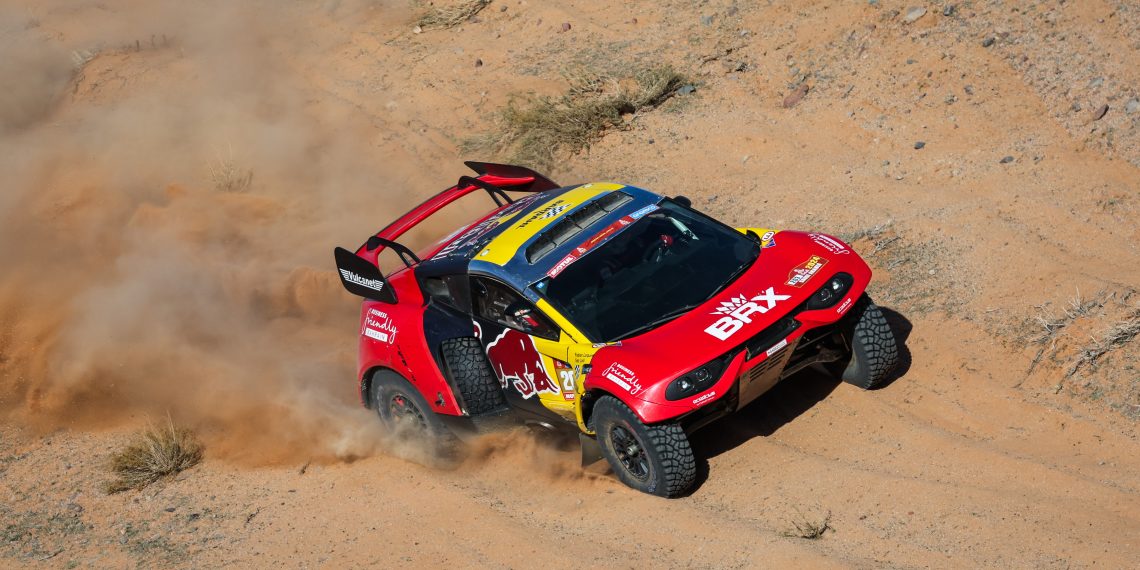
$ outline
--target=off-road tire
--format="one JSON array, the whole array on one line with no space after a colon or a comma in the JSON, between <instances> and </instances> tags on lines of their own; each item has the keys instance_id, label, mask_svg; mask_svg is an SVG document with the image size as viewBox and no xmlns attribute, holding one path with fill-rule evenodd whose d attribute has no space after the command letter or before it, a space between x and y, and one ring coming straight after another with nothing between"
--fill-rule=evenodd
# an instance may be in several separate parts
<instances>
[{"instance_id":1,"label":"off-road tire","mask_svg":"<svg viewBox=\"0 0 1140 570\"><path fill-rule=\"evenodd\" d=\"M850 338L852 356L841 376L842 380L863 389L871 389L882 383L897 365L899 360L898 344L886 318L880 308L873 303L870 298L864 294L853 309L851 317L853 321Z\"/></svg>"},{"instance_id":2,"label":"off-road tire","mask_svg":"<svg viewBox=\"0 0 1140 570\"><path fill-rule=\"evenodd\" d=\"M630 408L612 396L602 396L595 405L590 425L597 435L602 453L619 479L628 486L642 492L663 497L675 497L689 490L696 478L696 462L688 438L679 424L644 425ZM623 451L615 448L615 441L619 443L630 435L638 448L631 456L628 444Z\"/></svg>"},{"instance_id":3,"label":"off-road tire","mask_svg":"<svg viewBox=\"0 0 1140 570\"><path fill-rule=\"evenodd\" d=\"M390 370L380 370L373 374L370 389L373 406L386 430L395 437L423 446L424 450L440 456L451 453L454 449L454 436L438 416L432 410L429 404L416 388L400 375Z\"/></svg>"},{"instance_id":4,"label":"off-road tire","mask_svg":"<svg viewBox=\"0 0 1140 570\"><path fill-rule=\"evenodd\" d=\"M506 408L505 395L501 384L491 367L480 341L472 336L444 340L441 345L441 352L449 374L456 387L463 399L467 412L473 416L502 411Z\"/></svg>"}]
</instances>

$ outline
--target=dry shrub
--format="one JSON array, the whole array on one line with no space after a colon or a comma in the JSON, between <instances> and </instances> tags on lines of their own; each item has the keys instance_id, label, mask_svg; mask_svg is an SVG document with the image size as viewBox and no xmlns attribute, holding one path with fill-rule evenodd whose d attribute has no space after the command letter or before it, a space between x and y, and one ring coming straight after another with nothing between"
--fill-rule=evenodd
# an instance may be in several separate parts
<instances>
[{"instance_id":1,"label":"dry shrub","mask_svg":"<svg viewBox=\"0 0 1140 570\"><path fill-rule=\"evenodd\" d=\"M677 89L689 82L686 77L668 65L630 70L623 76L605 76L581 72L566 75L571 87L559 98L543 97L513 98L499 114L496 131L467 140L463 145L465 151L483 151L507 155L515 162L547 170L561 151L576 152L589 147L608 129L625 125L624 116L660 105L676 93Z\"/></svg>"},{"instance_id":2,"label":"dry shrub","mask_svg":"<svg viewBox=\"0 0 1140 570\"><path fill-rule=\"evenodd\" d=\"M814 540L820 538L830 527L831 512L829 511L822 517L817 520L810 519L797 509L797 518L790 521L793 526L781 534L786 537Z\"/></svg>"},{"instance_id":3,"label":"dry shrub","mask_svg":"<svg viewBox=\"0 0 1140 570\"><path fill-rule=\"evenodd\" d=\"M192 467L201 461L204 449L190 430L175 427L172 421L168 418L167 427L161 428L152 426L139 433L128 446L114 455L111 460L111 469L118 478L107 483L104 490L109 494L134 489L140 489L165 477L171 476Z\"/></svg>"},{"instance_id":4,"label":"dry shrub","mask_svg":"<svg viewBox=\"0 0 1140 570\"><path fill-rule=\"evenodd\" d=\"M211 165L210 176L215 189L222 192L233 193L245 192L249 189L252 183L253 174L252 170L241 169L231 157L219 157L215 164Z\"/></svg>"},{"instance_id":5,"label":"dry shrub","mask_svg":"<svg viewBox=\"0 0 1140 570\"><path fill-rule=\"evenodd\" d=\"M458 25L471 18L490 4L492 0L466 0L450 6L434 8L421 16L417 21L417 25L423 29L438 28L450 28Z\"/></svg>"}]
</instances>

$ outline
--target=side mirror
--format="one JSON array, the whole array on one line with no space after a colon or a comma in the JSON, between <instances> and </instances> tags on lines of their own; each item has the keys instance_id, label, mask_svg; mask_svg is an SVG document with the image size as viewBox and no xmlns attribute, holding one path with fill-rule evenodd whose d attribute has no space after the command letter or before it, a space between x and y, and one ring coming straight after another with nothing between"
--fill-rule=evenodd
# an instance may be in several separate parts
<instances>
[{"instance_id":1,"label":"side mirror","mask_svg":"<svg viewBox=\"0 0 1140 570\"><path fill-rule=\"evenodd\" d=\"M333 250L337 267L342 283L346 290L355 295L365 298L388 303L396 303L396 296L377 266L368 261L345 249L338 247Z\"/></svg>"},{"instance_id":2,"label":"side mirror","mask_svg":"<svg viewBox=\"0 0 1140 570\"><path fill-rule=\"evenodd\" d=\"M673 201L687 208L691 207L692 203L690 199L685 196L680 195L673 197Z\"/></svg>"}]
</instances>

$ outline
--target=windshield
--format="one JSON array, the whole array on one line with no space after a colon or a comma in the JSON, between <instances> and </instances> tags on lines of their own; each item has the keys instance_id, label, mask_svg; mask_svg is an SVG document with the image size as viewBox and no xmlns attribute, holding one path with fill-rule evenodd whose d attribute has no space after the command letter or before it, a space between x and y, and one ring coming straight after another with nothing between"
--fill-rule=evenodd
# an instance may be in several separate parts
<instances>
[{"instance_id":1,"label":"windshield","mask_svg":"<svg viewBox=\"0 0 1140 570\"><path fill-rule=\"evenodd\" d=\"M555 275L536 284L537 291L594 342L612 342L648 330L706 301L730 283L755 261L761 249L756 241L701 214L666 199L659 207L614 235L612 239L572 261ZM585 241L579 250L598 240L596 236Z\"/></svg>"}]
</instances>

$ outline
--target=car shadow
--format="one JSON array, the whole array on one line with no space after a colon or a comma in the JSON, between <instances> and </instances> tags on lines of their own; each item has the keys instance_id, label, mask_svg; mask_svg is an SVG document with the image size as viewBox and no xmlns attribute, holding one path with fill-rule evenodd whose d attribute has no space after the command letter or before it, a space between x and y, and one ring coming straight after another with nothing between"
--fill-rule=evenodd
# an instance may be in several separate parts
<instances>
[{"instance_id":1,"label":"car shadow","mask_svg":"<svg viewBox=\"0 0 1140 570\"><path fill-rule=\"evenodd\" d=\"M690 440L698 459L698 480L700 475L700 465L704 464L707 470L707 459L729 451L758 436L770 436L829 396L842 381L820 368L811 367L785 379L757 399L740 410L692 434Z\"/></svg>"}]
</instances>

